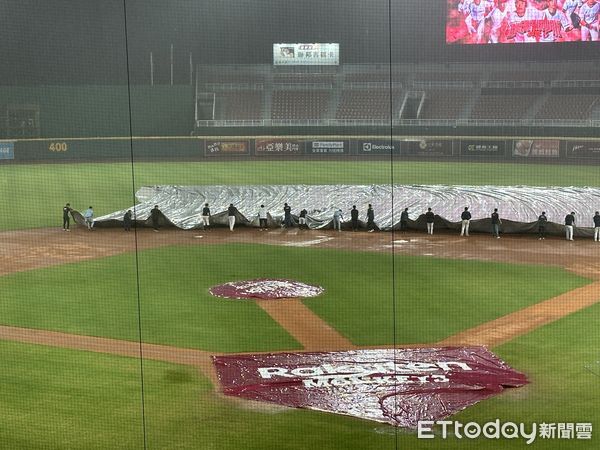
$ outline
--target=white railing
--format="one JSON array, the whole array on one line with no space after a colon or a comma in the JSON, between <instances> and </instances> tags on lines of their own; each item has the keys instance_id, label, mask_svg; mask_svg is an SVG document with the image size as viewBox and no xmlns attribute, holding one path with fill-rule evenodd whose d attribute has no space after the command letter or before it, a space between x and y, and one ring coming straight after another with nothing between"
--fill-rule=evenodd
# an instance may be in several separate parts
<instances>
[{"instance_id":1,"label":"white railing","mask_svg":"<svg viewBox=\"0 0 600 450\"><path fill-rule=\"evenodd\" d=\"M264 83L216 83L212 82L210 83L199 83L206 90L212 91L219 90L225 91L232 90L264 90Z\"/></svg>"},{"instance_id":2,"label":"white railing","mask_svg":"<svg viewBox=\"0 0 600 450\"><path fill-rule=\"evenodd\" d=\"M282 119L260 120L196 120L196 128L207 127L267 127L290 126L415 126L433 126L456 127L478 126L494 127L498 126L525 127L600 127L600 120L537 119L396 119L392 121L388 119Z\"/></svg>"},{"instance_id":3,"label":"white railing","mask_svg":"<svg viewBox=\"0 0 600 450\"><path fill-rule=\"evenodd\" d=\"M416 80L411 83L414 88L460 88L472 88L479 85L479 82L474 81L470 80L432 80L422 81Z\"/></svg>"},{"instance_id":4,"label":"white railing","mask_svg":"<svg viewBox=\"0 0 600 450\"><path fill-rule=\"evenodd\" d=\"M544 81L535 81L484 81L482 84L483 87L488 88L544 88Z\"/></svg>"},{"instance_id":5,"label":"white railing","mask_svg":"<svg viewBox=\"0 0 600 450\"><path fill-rule=\"evenodd\" d=\"M350 82L346 81L343 84L343 89L354 89L358 90L365 89L373 89L377 90L390 89L390 85L393 90L402 89L404 83L400 81L392 81L390 84L390 81L354 81Z\"/></svg>"},{"instance_id":6,"label":"white railing","mask_svg":"<svg viewBox=\"0 0 600 450\"><path fill-rule=\"evenodd\" d=\"M600 87L600 80L559 80L551 82L551 87L555 87L559 88L564 87L572 87L576 88L591 87Z\"/></svg>"},{"instance_id":7,"label":"white railing","mask_svg":"<svg viewBox=\"0 0 600 450\"><path fill-rule=\"evenodd\" d=\"M332 89L333 85L332 83L322 82L309 83L295 82L293 83L279 82L273 84L273 91L280 90L313 90Z\"/></svg>"}]
</instances>

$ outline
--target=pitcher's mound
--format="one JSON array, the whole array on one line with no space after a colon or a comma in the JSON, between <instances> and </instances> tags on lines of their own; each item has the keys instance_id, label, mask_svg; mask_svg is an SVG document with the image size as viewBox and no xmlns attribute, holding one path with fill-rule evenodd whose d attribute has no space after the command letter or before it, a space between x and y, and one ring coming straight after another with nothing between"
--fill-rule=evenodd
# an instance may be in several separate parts
<instances>
[{"instance_id":1,"label":"pitcher's mound","mask_svg":"<svg viewBox=\"0 0 600 450\"><path fill-rule=\"evenodd\" d=\"M287 298L301 298L314 297L319 295L325 290L321 287L315 286L292 280L280 279L256 279L254 280L240 281L227 283L210 288L209 291L212 295L219 297L237 299L265 299L269 300Z\"/></svg>"}]
</instances>

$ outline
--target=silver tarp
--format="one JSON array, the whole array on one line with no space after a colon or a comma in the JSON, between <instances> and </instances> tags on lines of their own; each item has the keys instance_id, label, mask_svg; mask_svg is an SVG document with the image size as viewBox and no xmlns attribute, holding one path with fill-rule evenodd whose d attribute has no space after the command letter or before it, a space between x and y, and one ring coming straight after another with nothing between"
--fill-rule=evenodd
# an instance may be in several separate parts
<instances>
[{"instance_id":1,"label":"silver tarp","mask_svg":"<svg viewBox=\"0 0 600 450\"><path fill-rule=\"evenodd\" d=\"M162 213L161 222L163 226L170 224L182 229L198 229L202 227L201 213L204 204L208 202L211 212L211 225L227 226L227 208L231 202L238 210L236 225L258 226L258 210L262 203L269 212L269 227L279 226L283 218L283 205L288 202L295 222L302 208L308 211L307 222L310 229L331 227L333 214L336 209L342 209L345 226L349 225L351 207L356 205L360 215L360 226L365 227L368 204L372 204L375 214L375 223L380 230L387 230L399 228L400 214L404 208L409 208L409 228L418 229L425 228L424 214L430 206L436 215L435 228L460 229L460 215L467 205L472 215L471 230L490 232L490 216L494 208L498 208L504 233L524 233L537 231L537 218L543 210L548 218L547 232L552 233L562 232L565 215L572 211L576 213L576 235L589 235L592 231L592 217L595 211L600 209L600 189L584 187L469 186L415 185L309 185L233 186L168 186L142 187L136 194L139 203L131 208L137 225L149 225L150 210L157 204ZM116 226L121 224L126 209L96 218L96 226Z\"/></svg>"}]
</instances>

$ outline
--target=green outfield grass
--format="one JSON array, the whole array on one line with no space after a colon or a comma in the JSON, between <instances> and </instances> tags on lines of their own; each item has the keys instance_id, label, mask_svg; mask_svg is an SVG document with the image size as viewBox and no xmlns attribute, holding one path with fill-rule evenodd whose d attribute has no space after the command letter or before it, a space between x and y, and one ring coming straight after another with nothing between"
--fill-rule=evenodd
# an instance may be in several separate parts
<instances>
[{"instance_id":1,"label":"green outfield grass","mask_svg":"<svg viewBox=\"0 0 600 450\"><path fill-rule=\"evenodd\" d=\"M300 348L298 343L261 309L252 302L234 302L215 298L208 293L209 286L246 277L257 277L266 274L279 263L256 267L256 262L241 261L231 246L207 247L173 247L139 252L139 274L140 316L138 312L135 258L131 255L123 255L0 277L0 295L3 299L0 309L3 324L136 341L140 339L137 320L141 317L142 339L148 342L191 348L208 349L216 351L262 351ZM211 261L210 269L203 265L204 261ZM257 249L257 257L262 256Z\"/></svg>"},{"instance_id":2,"label":"green outfield grass","mask_svg":"<svg viewBox=\"0 0 600 450\"><path fill-rule=\"evenodd\" d=\"M371 260L361 254L346 255L357 262L348 279L356 279L369 266L369 280L364 283L345 282L335 288L334 301L320 301L308 298L304 303L358 345L374 345L394 342L399 343L433 343L464 330L489 321L543 300L587 284L588 280L554 267L459 260L450 260L427 257L394 255L395 292L381 290L392 286L390 261L381 265L378 271L371 270ZM395 305L390 299L395 297ZM396 320L392 323L395 312Z\"/></svg>"},{"instance_id":3,"label":"green outfield grass","mask_svg":"<svg viewBox=\"0 0 600 450\"><path fill-rule=\"evenodd\" d=\"M143 439L140 361L135 359L0 341L0 357L3 362L3 371L0 383L3 425L0 429L0 449L143 449ZM373 428L381 428L380 424L312 411L258 407L244 408L215 393L210 383L193 368L145 360L143 364L144 384L144 411L148 449L192 449L196 450L249 449L342 449L346 448L377 449L393 448L394 435L374 433Z\"/></svg>"},{"instance_id":4,"label":"green outfield grass","mask_svg":"<svg viewBox=\"0 0 600 450\"><path fill-rule=\"evenodd\" d=\"M549 440L539 439L528 448L537 448L561 450L566 449L580 449L591 450L599 447L600 433L596 431L600 424L600 350L598 346L598 318L600 314L600 303L547 325L495 349L495 353L511 364L514 368L527 374L531 383L524 388L510 389L500 396L483 402L453 417L463 422L476 421L481 424L498 419L506 422L543 423L593 423L592 441L578 440ZM527 448L524 443L503 441L501 448ZM500 448L493 441L489 441L480 448ZM438 448L460 448L456 445Z\"/></svg>"},{"instance_id":5,"label":"green outfield grass","mask_svg":"<svg viewBox=\"0 0 600 450\"><path fill-rule=\"evenodd\" d=\"M87 448L101 449L112 448L108 443L112 440L122 448L140 448L143 437L142 432L140 362L134 359L122 358L0 341L0 357L2 361L1 391L0 402L2 422L0 429L0 449L47 449ZM167 405L170 400L170 393L158 394Z\"/></svg>"},{"instance_id":6,"label":"green outfield grass","mask_svg":"<svg viewBox=\"0 0 600 450\"><path fill-rule=\"evenodd\" d=\"M502 346L494 351L509 363L529 376L531 384L523 388L509 389L499 396L482 402L452 417L463 422L475 421L481 424L495 420L530 423L593 422L593 441L569 440L537 440L533 446L528 446L521 440L460 440L455 438L419 441L415 433L368 421L306 410L275 409L247 402L234 402L215 394L209 382L200 376L193 368L144 360L144 410L148 448L280 450L309 449L339 450L350 449L463 449L467 448L508 449L541 448L545 450L591 449L596 447L600 397L599 377L585 368L598 363L597 334L597 318L600 314L600 305L595 305ZM3 426L0 430L0 448L41 448L130 449L143 447L140 366L139 360L112 356L22 344L0 342L0 357L3 362L3 374L0 383Z\"/></svg>"},{"instance_id":7,"label":"green outfield grass","mask_svg":"<svg viewBox=\"0 0 600 450\"><path fill-rule=\"evenodd\" d=\"M467 261L442 260L424 257L398 256L396 260L396 293L392 290L391 255L375 253L243 244L227 244L153 249L139 252L139 272L142 337L147 342L218 351L258 351L294 349L299 345L252 301L228 301L212 297L208 292L209 287L225 282L265 277L289 278L322 286L327 290L322 296L304 301L308 306L356 344L367 345L402 343L434 342L457 332L585 284L587 280L554 268ZM130 340L138 340L138 314L135 281L135 262L131 254L0 277L0 320L2 324Z\"/></svg>"},{"instance_id":8,"label":"green outfield grass","mask_svg":"<svg viewBox=\"0 0 600 450\"><path fill-rule=\"evenodd\" d=\"M237 162L160 162L152 163L44 164L0 166L0 185L3 195L0 201L0 230L20 229L62 225L62 205L68 201L76 209L82 211L91 205L100 216L135 204L134 193L140 186L165 184L186 185L212 184L242 185L287 184L388 184L392 181L397 184L502 185L562 186L599 186L598 166L572 166L495 163L394 162L378 161L241 161Z\"/></svg>"}]
</instances>

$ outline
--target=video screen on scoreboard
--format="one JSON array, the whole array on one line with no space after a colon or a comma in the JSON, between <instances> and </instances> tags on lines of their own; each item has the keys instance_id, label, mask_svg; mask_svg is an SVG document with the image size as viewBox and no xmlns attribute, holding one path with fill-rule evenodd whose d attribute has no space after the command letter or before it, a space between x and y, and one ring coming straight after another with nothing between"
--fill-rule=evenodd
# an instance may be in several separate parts
<instances>
[{"instance_id":1,"label":"video screen on scoreboard","mask_svg":"<svg viewBox=\"0 0 600 450\"><path fill-rule=\"evenodd\" d=\"M447 0L446 43L451 44L492 44L535 43L591 41L599 42L599 28L600 0Z\"/></svg>"}]
</instances>

